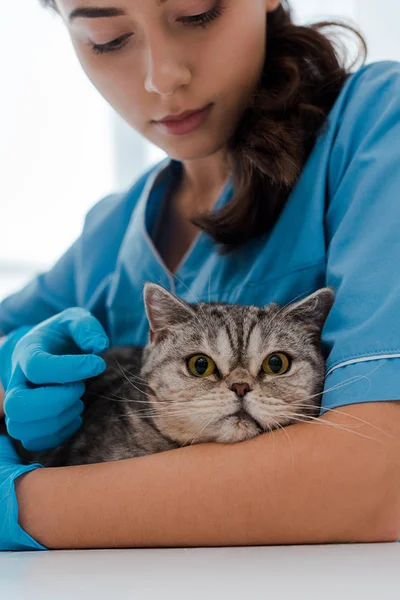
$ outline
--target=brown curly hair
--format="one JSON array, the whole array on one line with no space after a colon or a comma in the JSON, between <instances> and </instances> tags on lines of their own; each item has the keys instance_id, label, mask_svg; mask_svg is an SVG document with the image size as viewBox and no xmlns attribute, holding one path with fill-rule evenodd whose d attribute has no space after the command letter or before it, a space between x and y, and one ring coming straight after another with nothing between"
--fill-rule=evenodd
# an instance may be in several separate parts
<instances>
[{"instance_id":1,"label":"brown curly hair","mask_svg":"<svg viewBox=\"0 0 400 600\"><path fill-rule=\"evenodd\" d=\"M234 188L234 194L230 202L217 211L204 212L191 218L191 222L211 237L215 243L220 245L219 254L229 253L248 240L261 235L272 229L300 175L328 114L357 61L361 59L364 65L367 55L367 45L361 33L348 23L335 21L324 21L305 26L294 24L289 0L281 0L280 7L268 14L266 56L263 70L259 83L228 144L227 158ZM328 27L340 27L355 34L362 46L354 62L346 68L346 49L337 36L332 40L321 31ZM43 5L57 10L53 0L39 0Z\"/></svg>"}]
</instances>

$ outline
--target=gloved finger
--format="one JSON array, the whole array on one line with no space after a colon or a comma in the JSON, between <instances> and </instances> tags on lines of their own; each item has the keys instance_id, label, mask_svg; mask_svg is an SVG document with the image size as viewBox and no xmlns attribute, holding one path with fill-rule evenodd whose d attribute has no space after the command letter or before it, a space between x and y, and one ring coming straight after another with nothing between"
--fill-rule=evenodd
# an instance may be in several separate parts
<instances>
[{"instance_id":1,"label":"gloved finger","mask_svg":"<svg viewBox=\"0 0 400 600\"><path fill-rule=\"evenodd\" d=\"M7 389L11 375L12 369L12 354L16 345L32 328L32 326L23 326L11 332L0 345L0 362L1 366L0 373L0 383L3 389L3 390Z\"/></svg>"},{"instance_id":2,"label":"gloved finger","mask_svg":"<svg viewBox=\"0 0 400 600\"><path fill-rule=\"evenodd\" d=\"M27 383L26 377L14 355L13 354L12 360L12 364L11 373L7 387L5 391L7 391L15 387L21 386L26 387Z\"/></svg>"},{"instance_id":3,"label":"gloved finger","mask_svg":"<svg viewBox=\"0 0 400 600\"><path fill-rule=\"evenodd\" d=\"M106 364L103 358L94 354L72 355L56 355L50 354L44 351L39 343L35 343L30 346L29 352L21 357L20 366L26 377L31 382L38 385L56 383L61 384L81 381L98 375L105 370Z\"/></svg>"},{"instance_id":4,"label":"gloved finger","mask_svg":"<svg viewBox=\"0 0 400 600\"><path fill-rule=\"evenodd\" d=\"M6 416L5 421L9 435L14 438L22 441L27 440L35 440L50 436L55 436L74 420L78 416L83 412L84 404L80 399L76 403L71 406L65 411L58 415L47 419L38 420L27 422L21 422L13 420Z\"/></svg>"},{"instance_id":5,"label":"gloved finger","mask_svg":"<svg viewBox=\"0 0 400 600\"><path fill-rule=\"evenodd\" d=\"M43 386L35 389L20 385L8 390L4 399L4 412L9 419L22 423L51 418L61 414L82 397L87 386L82 382L60 385Z\"/></svg>"},{"instance_id":6,"label":"gloved finger","mask_svg":"<svg viewBox=\"0 0 400 600\"><path fill-rule=\"evenodd\" d=\"M86 352L92 352L99 354L109 347L109 339L102 325L88 310L78 307L73 307L64 311L64 317L62 321L65 333L69 335L80 349Z\"/></svg>"},{"instance_id":7,"label":"gloved finger","mask_svg":"<svg viewBox=\"0 0 400 600\"><path fill-rule=\"evenodd\" d=\"M68 425L60 432L55 435L51 436L47 436L36 440L27 440L23 442L23 446L30 451L39 451L51 449L56 447L60 445L78 431L81 426L83 421L81 417L76 417L73 422Z\"/></svg>"}]
</instances>

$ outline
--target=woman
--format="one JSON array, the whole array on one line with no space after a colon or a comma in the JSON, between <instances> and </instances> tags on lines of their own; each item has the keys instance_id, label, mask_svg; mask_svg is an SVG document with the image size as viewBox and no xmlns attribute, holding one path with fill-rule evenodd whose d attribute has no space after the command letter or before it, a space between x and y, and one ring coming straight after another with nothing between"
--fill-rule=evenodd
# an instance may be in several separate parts
<instances>
[{"instance_id":1,"label":"woman","mask_svg":"<svg viewBox=\"0 0 400 600\"><path fill-rule=\"evenodd\" d=\"M108 344L146 344L149 332L141 295L144 280L157 281L189 301L222 301L261 305L274 301L284 305L327 284L335 288L335 302L321 336L327 352L327 375L319 419L273 431L236 445L202 444L130 460L86 466L47 469L20 465L7 437L1 436L0 513L3 549L194 546L396 541L399 537L399 370L400 248L398 237L400 166L400 63L386 61L364 66L352 74L341 65L334 45L317 27L294 26L287 2L275 0L243 0L118 0L41 0L63 18L82 66L98 90L130 125L167 152L168 158L142 175L127 192L107 196L88 212L82 235L52 269L0 304L0 329L5 337L0 358L7 429L32 449L56 446L81 425L81 380L103 369L97 354ZM82 338L69 307L85 308L86 339ZM180 123L160 123L167 115L205 109ZM73 339L80 352L74 358L64 356Z\"/></svg>"}]
</instances>

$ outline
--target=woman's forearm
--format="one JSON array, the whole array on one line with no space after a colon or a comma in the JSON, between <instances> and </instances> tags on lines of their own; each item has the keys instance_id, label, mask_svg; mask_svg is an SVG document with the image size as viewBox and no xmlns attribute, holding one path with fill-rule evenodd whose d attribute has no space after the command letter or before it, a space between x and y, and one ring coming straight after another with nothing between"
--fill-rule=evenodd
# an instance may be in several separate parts
<instances>
[{"instance_id":1,"label":"woman's forearm","mask_svg":"<svg viewBox=\"0 0 400 600\"><path fill-rule=\"evenodd\" d=\"M19 506L19 524L38 542L51 549L134 547L156 547L163 525L170 530L173 521L179 522L182 517L180 508L176 504L176 494L172 487L187 489L187 499L182 498L182 509L187 503L191 494L195 493L200 504L197 508L199 520L197 526L194 521L187 525L188 545L193 531L199 529L206 514L215 520L222 507L204 506L201 490L196 491L196 454L201 453L202 468L208 469L204 462L209 458L209 472L215 474L216 460L221 459L221 470L226 469L223 444L203 444L138 458L88 465L37 469L18 478L15 483L15 487ZM182 528L176 526L177 538L170 541L172 546L186 545L182 536ZM188 462L193 460L192 481L181 482L188 470ZM218 545L219 534L217 530L208 540L211 545ZM219 504L227 502L224 490L220 490L221 494ZM207 447L213 447L213 453L203 452ZM243 520L243 537L247 536ZM212 487L217 483L210 480L208 485ZM175 453L169 460L165 455Z\"/></svg>"},{"instance_id":2,"label":"woman's forearm","mask_svg":"<svg viewBox=\"0 0 400 600\"><path fill-rule=\"evenodd\" d=\"M211 443L195 445L137 458L82 466L38 469L16 480L20 524L34 539L50 549L148 547L227 546L272 544L371 542L396 541L398 537L399 477L399 433L397 405L381 402L352 405L337 413L333 411L320 423L292 425L241 443L228 445Z\"/></svg>"}]
</instances>

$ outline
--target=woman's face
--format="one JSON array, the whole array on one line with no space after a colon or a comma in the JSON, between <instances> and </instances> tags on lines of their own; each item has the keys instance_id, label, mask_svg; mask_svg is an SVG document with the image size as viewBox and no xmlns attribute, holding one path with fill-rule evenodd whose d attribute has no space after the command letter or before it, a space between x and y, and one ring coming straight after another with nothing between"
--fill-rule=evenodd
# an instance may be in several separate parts
<instances>
[{"instance_id":1,"label":"woman's face","mask_svg":"<svg viewBox=\"0 0 400 600\"><path fill-rule=\"evenodd\" d=\"M182 160L210 154L225 146L250 98L261 74L265 58L266 26L266 13L277 8L281 0L56 0L58 9L67 26L80 63L89 78L102 95L124 120L151 142L162 149L171 157ZM202 108L211 102L213 106L206 121L194 132L183 135L168 134L155 122L169 114ZM108 48L96 49L94 45L109 44ZM101 16L105 13L122 13L115 16ZM86 16L75 12L85 8Z\"/></svg>"}]
</instances>

